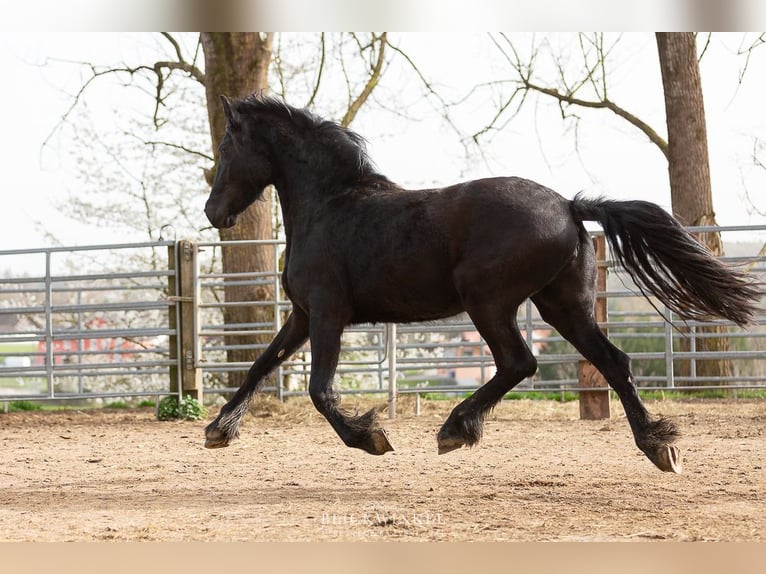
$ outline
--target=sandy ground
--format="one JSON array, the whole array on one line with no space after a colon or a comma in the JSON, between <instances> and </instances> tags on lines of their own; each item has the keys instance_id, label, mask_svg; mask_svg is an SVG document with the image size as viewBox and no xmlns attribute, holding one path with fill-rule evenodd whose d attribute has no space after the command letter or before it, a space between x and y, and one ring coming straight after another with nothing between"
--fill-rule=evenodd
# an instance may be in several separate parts
<instances>
[{"instance_id":1,"label":"sandy ground","mask_svg":"<svg viewBox=\"0 0 766 574\"><path fill-rule=\"evenodd\" d=\"M579 421L577 403L510 401L502 403L486 423L484 440L479 446L437 456L435 434L454 402L425 402L422 414L415 418L411 402L401 401L397 420L383 420L397 451L378 458L344 447L321 417L304 401L296 400L284 405L265 399L248 415L240 439L224 450L203 449L203 422L158 422L152 410L71 411L0 414L0 541L52 541L149 540L172 541L339 540L418 540L441 541L506 540L671 540L766 541L766 400L649 402L651 412L673 416L682 429L683 475L658 472L634 446L620 405L613 405L613 418L605 421ZM356 400L347 398L343 405L353 408Z\"/></svg>"}]
</instances>

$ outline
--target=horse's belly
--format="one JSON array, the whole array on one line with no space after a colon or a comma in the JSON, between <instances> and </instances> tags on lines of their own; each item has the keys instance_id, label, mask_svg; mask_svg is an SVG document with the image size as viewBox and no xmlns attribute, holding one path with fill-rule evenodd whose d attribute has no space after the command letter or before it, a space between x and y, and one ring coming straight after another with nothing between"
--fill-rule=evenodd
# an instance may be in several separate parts
<instances>
[{"instance_id":1,"label":"horse's belly","mask_svg":"<svg viewBox=\"0 0 766 574\"><path fill-rule=\"evenodd\" d=\"M391 307L366 307L362 306L355 308L351 323L355 324L368 323L406 323L434 321L457 315L465 310L457 303L440 307L432 306L428 308L420 306L407 309L403 306Z\"/></svg>"},{"instance_id":2,"label":"horse's belly","mask_svg":"<svg viewBox=\"0 0 766 574\"><path fill-rule=\"evenodd\" d=\"M463 311L462 304L451 279L429 281L422 278L410 278L397 280L390 278L383 279L376 285L365 282L366 289L356 289L354 294L353 323L371 322L396 322L403 323L435 320L455 315Z\"/></svg>"}]
</instances>

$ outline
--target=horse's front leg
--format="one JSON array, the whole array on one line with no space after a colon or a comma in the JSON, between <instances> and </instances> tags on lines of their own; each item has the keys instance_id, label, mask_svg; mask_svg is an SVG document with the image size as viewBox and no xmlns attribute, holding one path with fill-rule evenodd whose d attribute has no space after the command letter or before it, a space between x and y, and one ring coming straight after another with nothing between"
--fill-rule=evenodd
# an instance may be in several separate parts
<instances>
[{"instance_id":1,"label":"horse's front leg","mask_svg":"<svg viewBox=\"0 0 766 574\"><path fill-rule=\"evenodd\" d=\"M347 446L361 449L371 454L380 455L394 450L384 429L378 426L375 408L362 415L351 415L340 410L340 396L332 389L332 382L336 369L340 351L342 334L346 323L339 320L338 314L328 314L320 317L312 313L311 318L310 337L312 358L309 388L309 393L316 408L329 422L339 436Z\"/></svg>"},{"instance_id":2,"label":"horse's front leg","mask_svg":"<svg viewBox=\"0 0 766 574\"><path fill-rule=\"evenodd\" d=\"M240 424L256 391L265 377L274 369L301 347L308 337L309 329L308 317L300 310L294 309L273 341L252 365L243 383L234 395L222 408L217 418L205 428L206 443L205 448L219 448L228 446L231 441L238 436Z\"/></svg>"}]
</instances>

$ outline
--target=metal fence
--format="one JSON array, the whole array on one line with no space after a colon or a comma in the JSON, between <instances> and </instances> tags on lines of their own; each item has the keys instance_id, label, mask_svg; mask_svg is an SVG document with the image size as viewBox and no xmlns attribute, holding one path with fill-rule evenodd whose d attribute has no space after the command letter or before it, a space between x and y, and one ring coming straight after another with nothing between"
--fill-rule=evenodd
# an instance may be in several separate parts
<instances>
[{"instance_id":1,"label":"metal fence","mask_svg":"<svg viewBox=\"0 0 766 574\"><path fill-rule=\"evenodd\" d=\"M153 396L168 392L170 370L175 364L170 348L170 341L177 328L169 322L169 309L176 305L166 297L175 275L165 263L167 247L174 245L170 242L0 251L0 400L101 398L114 400L130 397ZM22 273L14 272L18 268L34 270Z\"/></svg>"},{"instance_id":2,"label":"metal fence","mask_svg":"<svg viewBox=\"0 0 766 574\"><path fill-rule=\"evenodd\" d=\"M279 285L279 264L284 248L282 241L259 242L166 242L0 251L0 400L103 400L154 398L187 390L224 395L235 390L228 382L229 373L248 370L251 360L233 361L229 355L235 348L256 355L279 329L291 307ZM608 270L609 281L598 297L606 298L608 315L600 321L612 341L631 355L638 386L648 389L766 388L766 315L761 314L747 331L727 322L681 322L662 309L678 328L665 321L650 303L637 294L626 275L612 267L608 257L601 265ZM478 387L494 375L494 364L487 348L466 316L425 324L355 326L346 330L335 386L343 393L389 393L392 403L397 393L466 393ZM577 363L582 358L556 331L542 321L529 300L519 311L518 322L539 363L538 373L518 386L516 390L579 391ZM721 231L727 244L728 262L744 266L764 279L766 259L761 249L766 237L766 226L756 227L695 228L691 231ZM258 244L273 249L274 269L255 273L224 274L220 268L221 250ZM310 351L307 346L282 365L265 387L282 398L307 393ZM270 309L267 320L238 324L224 322L224 309L255 303L226 299L225 290L230 285L261 287L274 296L254 304ZM261 335L248 343L231 343L234 335ZM711 370L705 365L726 363L726 369ZM712 347L707 343L714 339L723 343ZM37 270L18 274L17 268Z\"/></svg>"}]
</instances>

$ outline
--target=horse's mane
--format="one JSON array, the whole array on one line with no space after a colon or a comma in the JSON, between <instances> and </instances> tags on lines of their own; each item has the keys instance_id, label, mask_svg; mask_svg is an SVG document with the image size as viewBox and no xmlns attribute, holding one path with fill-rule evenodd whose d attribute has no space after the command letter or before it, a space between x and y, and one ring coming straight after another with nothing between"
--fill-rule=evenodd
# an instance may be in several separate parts
<instances>
[{"instance_id":1,"label":"horse's mane","mask_svg":"<svg viewBox=\"0 0 766 574\"><path fill-rule=\"evenodd\" d=\"M335 122L326 120L306 109L293 107L278 98L257 93L236 101L235 105L238 112L245 115L266 114L278 117L290 123L303 133L313 132L322 146L332 150L333 155L339 159L350 168L354 176L364 179L375 179L381 181L388 181L383 176L379 174L373 162L368 155L365 139L354 131Z\"/></svg>"}]
</instances>

